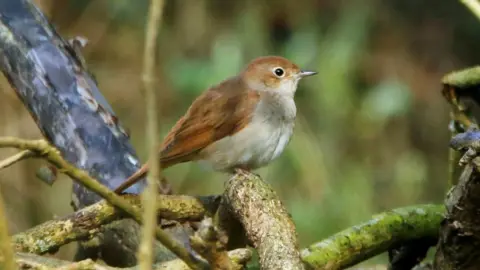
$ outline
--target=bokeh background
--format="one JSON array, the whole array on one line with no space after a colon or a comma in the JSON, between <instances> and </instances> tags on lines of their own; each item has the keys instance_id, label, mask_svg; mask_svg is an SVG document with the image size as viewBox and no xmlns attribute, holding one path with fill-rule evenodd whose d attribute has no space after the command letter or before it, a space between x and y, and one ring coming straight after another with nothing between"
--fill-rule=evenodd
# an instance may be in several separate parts
<instances>
[{"instance_id":1,"label":"bokeh background","mask_svg":"<svg viewBox=\"0 0 480 270\"><path fill-rule=\"evenodd\" d=\"M458 1L378 0L166 0L158 48L157 90L162 135L166 132L185 111L194 98L210 85L239 72L246 63L257 56L274 54L285 56L304 68L318 71L319 75L303 80L297 93L298 119L294 136L286 152L275 163L257 172L276 189L295 220L302 247L369 218L372 214L393 208L422 203L441 203L445 194L448 172L448 107L440 93L440 79L447 72L476 64L479 58L480 26L476 18ZM148 1L111 0L35 0L39 6L66 39L79 35L88 38L89 43L83 52L91 71L95 74L100 88L131 135L131 140L142 160L146 161L144 97L140 89L144 30ZM0 188L6 204L11 233L16 233L52 218L71 212L70 203L71 180L63 176L51 187L37 180L34 173L44 162L36 160L29 160L0 171ZM42 135L2 75L0 79L0 136L14 136L36 139ZM213 194L222 192L225 175L206 171L196 164L183 164L164 171L177 193L190 194ZM70 260L74 247L70 245L55 255ZM16 150L0 149L0 159L14 154ZM386 255L381 255L368 263L386 263Z\"/></svg>"}]
</instances>

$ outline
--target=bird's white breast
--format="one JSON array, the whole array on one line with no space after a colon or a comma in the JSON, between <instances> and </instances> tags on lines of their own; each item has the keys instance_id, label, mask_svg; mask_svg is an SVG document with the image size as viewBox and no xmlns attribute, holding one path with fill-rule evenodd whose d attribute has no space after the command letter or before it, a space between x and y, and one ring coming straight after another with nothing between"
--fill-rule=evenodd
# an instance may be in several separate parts
<instances>
[{"instance_id":1,"label":"bird's white breast","mask_svg":"<svg viewBox=\"0 0 480 270\"><path fill-rule=\"evenodd\" d=\"M273 160L280 156L289 142L293 132L296 109L292 96L272 95L260 101L253 115L252 120L245 128L233 135L222 139L209 146L207 151L209 152L208 159L204 160L212 166L214 170L230 170L236 167L241 167L249 169L255 169L266 165Z\"/></svg>"}]
</instances>

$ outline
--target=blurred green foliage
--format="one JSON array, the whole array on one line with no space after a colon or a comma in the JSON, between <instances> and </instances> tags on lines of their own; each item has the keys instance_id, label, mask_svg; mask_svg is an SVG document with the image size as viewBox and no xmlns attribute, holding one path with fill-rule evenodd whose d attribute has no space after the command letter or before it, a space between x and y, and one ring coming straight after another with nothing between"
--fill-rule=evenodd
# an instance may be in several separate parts
<instances>
[{"instance_id":1,"label":"blurred green foliage","mask_svg":"<svg viewBox=\"0 0 480 270\"><path fill-rule=\"evenodd\" d=\"M447 181L448 109L440 94L440 78L444 73L476 63L480 53L476 48L480 38L476 19L456 1L442 1L433 6L416 0L397 1L359 0L345 1L323 0L236 0L167 0L158 48L158 93L162 135L166 132L183 113L195 97L207 87L237 73L248 61L258 56L272 54L285 56L304 68L318 71L319 75L301 82L297 93L298 119L294 137L285 153L275 163L257 172L273 186L290 211L296 223L302 247L308 245L338 231L367 219L373 214L387 209L419 203L442 202ZM87 37L90 42L83 52L88 64L98 80L100 88L111 103L125 127L130 130L132 141L142 159L146 161L144 108L140 80L144 27L148 1L106 0L36 0L65 38L79 35ZM20 231L58 215L70 212L70 181L63 176L50 188L35 179L35 171L42 161L28 161L0 172L0 184L5 197L12 232ZM209 172L194 164L183 164L165 171L177 192L191 194L210 194L222 192L225 175ZM10 89L7 82L2 80L0 106L0 134L37 139L40 135L33 121ZM59 256L70 258L72 247L60 251ZM9 150L0 150L1 157L14 153ZM382 256L374 262L385 262L387 256Z\"/></svg>"}]
</instances>

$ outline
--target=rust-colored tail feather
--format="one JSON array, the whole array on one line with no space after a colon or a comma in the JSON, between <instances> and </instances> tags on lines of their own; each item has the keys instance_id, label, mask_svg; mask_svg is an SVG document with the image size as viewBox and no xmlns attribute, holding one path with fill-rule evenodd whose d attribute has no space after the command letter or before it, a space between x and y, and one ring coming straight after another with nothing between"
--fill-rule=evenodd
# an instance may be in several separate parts
<instances>
[{"instance_id":1,"label":"rust-colored tail feather","mask_svg":"<svg viewBox=\"0 0 480 270\"><path fill-rule=\"evenodd\" d=\"M118 194L119 194L137 182L144 176L148 173L149 167L148 168L148 163L145 163L143 166L132 175L128 178L118 187L113 191Z\"/></svg>"}]
</instances>

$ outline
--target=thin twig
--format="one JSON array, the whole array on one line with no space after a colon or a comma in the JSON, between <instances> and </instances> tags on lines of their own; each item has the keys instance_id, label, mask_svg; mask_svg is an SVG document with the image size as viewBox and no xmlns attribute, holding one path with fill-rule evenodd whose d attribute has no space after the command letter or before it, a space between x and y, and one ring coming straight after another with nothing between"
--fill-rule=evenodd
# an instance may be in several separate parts
<instances>
[{"instance_id":1,"label":"thin twig","mask_svg":"<svg viewBox=\"0 0 480 270\"><path fill-rule=\"evenodd\" d=\"M90 190L105 198L108 202L124 211L140 224L143 222L141 213L138 208L134 207L127 201L91 177L84 171L75 167L65 160L56 149L43 140L25 140L13 137L0 137L0 148L11 147L24 150L28 149L43 157L51 163L56 166L64 173ZM157 227L155 231L156 238L166 247L193 269L203 269L205 263L199 260L179 243L164 231Z\"/></svg>"},{"instance_id":2,"label":"thin twig","mask_svg":"<svg viewBox=\"0 0 480 270\"><path fill-rule=\"evenodd\" d=\"M461 2L470 9L471 12L479 19L480 19L480 2L479 4L478 0L460 0L460 2Z\"/></svg>"},{"instance_id":3,"label":"thin twig","mask_svg":"<svg viewBox=\"0 0 480 270\"><path fill-rule=\"evenodd\" d=\"M0 170L8 167L18 162L31 157L35 156L33 152L29 150L24 150L20 152L3 160L0 161Z\"/></svg>"},{"instance_id":4,"label":"thin twig","mask_svg":"<svg viewBox=\"0 0 480 270\"><path fill-rule=\"evenodd\" d=\"M0 191L0 269L9 270L13 270L17 269L14 258L14 253L11 244L11 240L8 232L8 228L6 216L4 208L3 199Z\"/></svg>"},{"instance_id":5,"label":"thin twig","mask_svg":"<svg viewBox=\"0 0 480 270\"><path fill-rule=\"evenodd\" d=\"M143 193L144 201L144 217L143 215L144 224L142 230L142 237L138 252L138 256L139 266L141 270L151 270L153 262L153 248L154 244L153 237L157 225L155 201L158 192L157 185L160 178L160 170L157 146L158 134L156 100L154 76L155 70L155 55L156 43L161 21L163 6L163 0L151 0L148 15L148 21L146 27L146 35L145 39L143 76L142 77L145 93L145 97L147 121L146 135L147 139L147 149L150 149L149 160L150 166L150 171L147 177L147 187Z\"/></svg>"}]
</instances>

